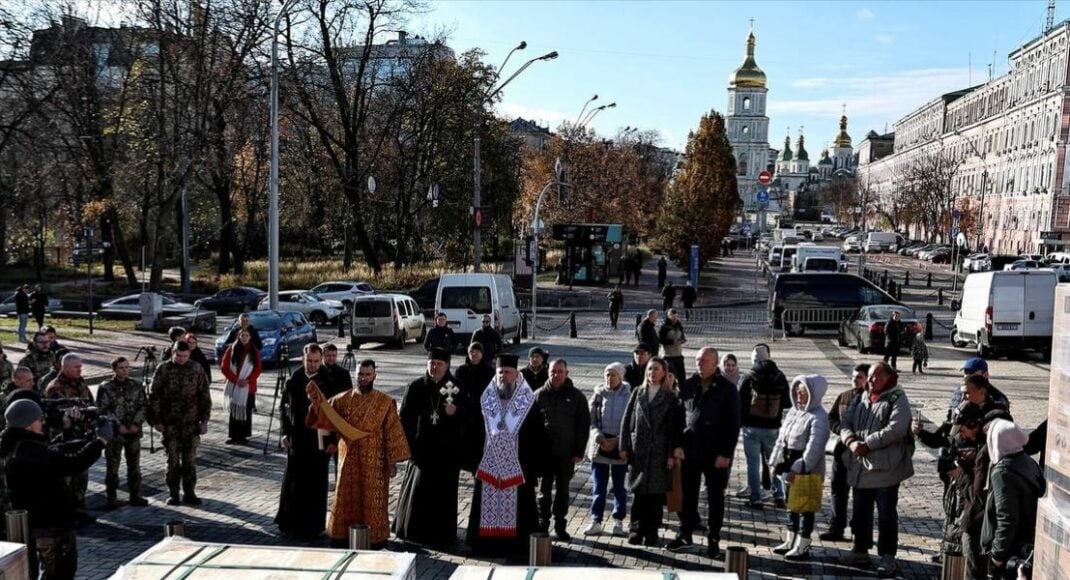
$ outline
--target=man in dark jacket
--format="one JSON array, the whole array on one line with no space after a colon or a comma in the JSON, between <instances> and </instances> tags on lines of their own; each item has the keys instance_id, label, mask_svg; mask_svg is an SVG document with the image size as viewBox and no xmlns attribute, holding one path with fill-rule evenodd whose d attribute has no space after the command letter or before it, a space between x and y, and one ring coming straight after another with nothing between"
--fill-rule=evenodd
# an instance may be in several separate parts
<instances>
[{"instance_id":1,"label":"man in dark jacket","mask_svg":"<svg viewBox=\"0 0 1070 580\"><path fill-rule=\"evenodd\" d=\"M676 378L678 385L683 383L686 378L684 365L683 346L686 342L686 338L682 324L679 320L677 311L671 308L666 311L666 319L659 331L658 335L664 358Z\"/></svg>"},{"instance_id":2,"label":"man in dark jacket","mask_svg":"<svg viewBox=\"0 0 1070 580\"><path fill-rule=\"evenodd\" d=\"M637 387L644 382L647 364L652 356L651 347L643 343L639 343L633 350L633 361L626 367L625 371L624 380L633 388Z\"/></svg>"},{"instance_id":3,"label":"man in dark jacket","mask_svg":"<svg viewBox=\"0 0 1070 580\"><path fill-rule=\"evenodd\" d=\"M545 384L549 379L548 369L546 365L546 361L548 353L540 347L536 347L529 348L528 361L528 365L523 369L521 369L521 373L528 385L534 390Z\"/></svg>"},{"instance_id":4,"label":"man in dark jacket","mask_svg":"<svg viewBox=\"0 0 1070 580\"><path fill-rule=\"evenodd\" d=\"M503 344L502 335L491 325L491 317L488 315L483 315L481 328L474 333L470 343L478 343L482 346L483 358L488 364L493 367L493 362L502 349Z\"/></svg>"},{"instance_id":5,"label":"man in dark jacket","mask_svg":"<svg viewBox=\"0 0 1070 580\"><path fill-rule=\"evenodd\" d=\"M1037 463L1024 452L1023 447L1027 440L1025 433L1012 422L1000 419L991 423L987 436L987 443L992 462L981 542L983 550L990 558L990 577L998 579L1017 578L1016 569L1007 565L1011 559L1024 559L1031 550L1035 537L1038 499L1045 494L1046 484L1043 473Z\"/></svg>"},{"instance_id":6,"label":"man in dark jacket","mask_svg":"<svg viewBox=\"0 0 1070 580\"><path fill-rule=\"evenodd\" d=\"M460 388L465 390L471 400L478 401L483 392L493 379L495 374L495 367L485 355L485 350L481 342L473 342L468 347L468 355L464 364L457 368L454 374L455 381Z\"/></svg>"},{"instance_id":7,"label":"man in dark jacket","mask_svg":"<svg viewBox=\"0 0 1070 580\"><path fill-rule=\"evenodd\" d=\"M765 344L756 344L751 355L753 365L749 373L742 378L739 387L744 450L747 464L747 478L749 490L749 507L759 509L764 507L762 501L761 466L773 449L781 426L783 413L791 408L790 390L787 379L770 357L769 347ZM784 507L784 490L782 481L778 478L772 478L774 503L778 507ZM779 458L772 458L773 463L779 463Z\"/></svg>"},{"instance_id":8,"label":"man in dark jacket","mask_svg":"<svg viewBox=\"0 0 1070 580\"><path fill-rule=\"evenodd\" d=\"M697 292L694 286L689 283L682 288L682 300L685 311L685 319L689 319L690 311L694 306L697 299Z\"/></svg>"},{"instance_id":9,"label":"man in dark jacket","mask_svg":"<svg viewBox=\"0 0 1070 580\"><path fill-rule=\"evenodd\" d=\"M662 291L663 303L663 311L668 311L672 306L675 300L677 291L675 287L671 281L669 281Z\"/></svg>"},{"instance_id":10,"label":"man in dark jacket","mask_svg":"<svg viewBox=\"0 0 1070 580\"><path fill-rule=\"evenodd\" d=\"M844 534L848 520L847 513L850 488L848 484L846 467L841 456L847 448L838 437L841 426L841 422L851 402L865 390L870 366L869 364L860 364L853 368L851 388L844 391L838 396L828 414L831 435L837 437L833 454L832 473L830 483L830 491L832 499L832 519L828 531L819 535L821 541L840 542L846 541Z\"/></svg>"},{"instance_id":11,"label":"man in dark jacket","mask_svg":"<svg viewBox=\"0 0 1070 580\"><path fill-rule=\"evenodd\" d=\"M705 479L709 516L707 554L711 559L718 559L721 553L719 545L725 510L724 502L731 464L740 430L739 394L734 384L722 376L718 370L719 354L713 347L704 347L697 353L695 361L698 372L685 381L680 390L680 398L686 414L684 434L684 459L682 468L683 502L679 535L666 547L671 551L681 551L692 544L692 533L700 522L698 515L698 498L701 479Z\"/></svg>"},{"instance_id":12,"label":"man in dark jacket","mask_svg":"<svg viewBox=\"0 0 1070 580\"><path fill-rule=\"evenodd\" d=\"M657 265L657 285L659 289L664 287L667 274L667 261L664 255L659 258Z\"/></svg>"},{"instance_id":13,"label":"man in dark jacket","mask_svg":"<svg viewBox=\"0 0 1070 580\"><path fill-rule=\"evenodd\" d=\"M435 315L435 326L426 333L424 344L425 351L429 352L434 349L441 349L452 353L458 344L453 330L447 326L447 318L445 313L440 312Z\"/></svg>"},{"instance_id":14,"label":"man in dark jacket","mask_svg":"<svg viewBox=\"0 0 1070 580\"><path fill-rule=\"evenodd\" d=\"M15 305L18 322L18 338L19 342L28 342L26 330L31 312L29 289L29 285L23 285L17 291L15 297Z\"/></svg>"},{"instance_id":15,"label":"man in dark jacket","mask_svg":"<svg viewBox=\"0 0 1070 580\"><path fill-rule=\"evenodd\" d=\"M9 427L0 434L0 455L6 459L5 472L12 508L28 510L34 544L31 550L31 577L35 577L38 558L45 579L74 579L77 569L77 555L75 529L77 502L66 484L66 479L89 469L99 458L105 446L113 436L111 422L103 422L96 432L96 438L83 444L74 451L62 452L48 446L44 433L41 408L34 402L21 399L11 404L4 414Z\"/></svg>"},{"instance_id":16,"label":"man in dark jacket","mask_svg":"<svg viewBox=\"0 0 1070 580\"><path fill-rule=\"evenodd\" d=\"M638 342L644 344L653 349L657 349L660 343L659 336L656 325L658 320L658 314L656 310L651 309L647 311L645 319L640 322L636 329L636 337ZM652 354L656 354L655 350Z\"/></svg>"},{"instance_id":17,"label":"man in dark jacket","mask_svg":"<svg viewBox=\"0 0 1070 580\"><path fill-rule=\"evenodd\" d=\"M609 306L609 312L611 328L617 329L617 325L620 311L622 310L624 300L620 285L618 285L608 294Z\"/></svg>"},{"instance_id":18,"label":"man in dark jacket","mask_svg":"<svg viewBox=\"0 0 1070 580\"><path fill-rule=\"evenodd\" d=\"M535 404L541 413L551 442L550 464L540 482L538 506L541 530L548 530L551 515L553 516L556 539L567 543L571 538L566 529L566 518L569 502L569 486L577 464L584 459L590 428L590 416L586 398L573 384L568 377L567 361L557 358L550 366L550 377L548 382L535 391Z\"/></svg>"}]
</instances>

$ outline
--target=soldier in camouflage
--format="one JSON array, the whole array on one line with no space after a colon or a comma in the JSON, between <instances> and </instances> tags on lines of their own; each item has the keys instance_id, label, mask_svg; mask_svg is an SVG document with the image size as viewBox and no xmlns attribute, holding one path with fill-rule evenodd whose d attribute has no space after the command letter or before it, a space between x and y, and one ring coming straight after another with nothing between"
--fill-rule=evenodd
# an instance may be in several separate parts
<instances>
[{"instance_id":1,"label":"soldier in camouflage","mask_svg":"<svg viewBox=\"0 0 1070 580\"><path fill-rule=\"evenodd\" d=\"M130 362L124 357L118 357L112 361L113 377L100 385L97 394L98 407L102 415L115 420L118 426L114 437L105 448L106 468L106 476L105 480L107 499L106 508L110 510L117 508L117 490L119 483L119 468L123 453L126 458L129 495L129 505L138 507L145 506L149 502L140 496L140 449L143 425L148 407L148 399L140 383L129 378Z\"/></svg>"},{"instance_id":2,"label":"soldier in camouflage","mask_svg":"<svg viewBox=\"0 0 1070 580\"><path fill-rule=\"evenodd\" d=\"M28 368L32 371L35 384L38 384L40 380L53 370L55 366L55 357L53 353L50 349L50 341L47 335L43 332L36 332L33 337L33 342L29 344L28 352L20 362L20 366L24 366Z\"/></svg>"},{"instance_id":3,"label":"soldier in camouflage","mask_svg":"<svg viewBox=\"0 0 1070 580\"><path fill-rule=\"evenodd\" d=\"M198 364L190 363L191 346L182 340L174 342L171 358L158 367L152 381L152 390L150 396L150 413L156 429L163 434L163 444L167 454L167 473L166 478L170 493L167 505L177 505L183 502L190 505L201 505L201 500L195 495L196 473L196 454L200 435L206 433L211 409L211 400L207 378ZM184 498L179 499L179 484L181 480Z\"/></svg>"},{"instance_id":4,"label":"soldier in camouflage","mask_svg":"<svg viewBox=\"0 0 1070 580\"><path fill-rule=\"evenodd\" d=\"M79 356L69 352L62 357L59 374L47 386L44 390L44 399L71 399L78 400L81 406L91 406L94 402L93 396L85 380L82 376L82 361ZM85 501L89 478L88 470L69 477L68 482L71 491L78 503L77 512L78 522L82 525L95 521L85 512ZM54 441L60 439L68 440L72 438L71 432L65 430L63 425L46 425L49 440ZM77 419L79 415L75 414L72 418Z\"/></svg>"},{"instance_id":5,"label":"soldier in camouflage","mask_svg":"<svg viewBox=\"0 0 1070 580\"><path fill-rule=\"evenodd\" d=\"M6 386L11 379L14 372L14 366L8 359L1 345L0 346L0 386Z\"/></svg>"}]
</instances>

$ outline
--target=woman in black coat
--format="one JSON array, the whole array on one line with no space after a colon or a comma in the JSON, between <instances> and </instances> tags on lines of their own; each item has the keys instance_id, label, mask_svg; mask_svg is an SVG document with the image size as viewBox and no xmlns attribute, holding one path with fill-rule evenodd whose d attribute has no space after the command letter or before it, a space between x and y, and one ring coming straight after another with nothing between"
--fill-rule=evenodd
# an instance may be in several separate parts
<instances>
[{"instance_id":1,"label":"woman in black coat","mask_svg":"<svg viewBox=\"0 0 1070 580\"><path fill-rule=\"evenodd\" d=\"M48 296L40 284L35 286L34 291L31 296L31 313L40 330L44 325L44 320L48 302Z\"/></svg>"},{"instance_id":2,"label":"woman in black coat","mask_svg":"<svg viewBox=\"0 0 1070 580\"><path fill-rule=\"evenodd\" d=\"M888 322L885 325L885 349L884 362L890 363L893 369L897 369L897 357L899 352L901 335L901 316L899 311L893 311Z\"/></svg>"}]
</instances>

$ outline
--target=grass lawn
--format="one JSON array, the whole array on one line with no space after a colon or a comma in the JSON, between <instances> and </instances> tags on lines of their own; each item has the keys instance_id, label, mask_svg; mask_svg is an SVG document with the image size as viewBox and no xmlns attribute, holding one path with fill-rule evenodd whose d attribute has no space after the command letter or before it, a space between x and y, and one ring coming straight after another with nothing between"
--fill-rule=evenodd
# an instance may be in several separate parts
<instances>
[{"instance_id":1,"label":"grass lawn","mask_svg":"<svg viewBox=\"0 0 1070 580\"><path fill-rule=\"evenodd\" d=\"M45 324L55 326L59 339L70 338L82 340L90 338L89 331L89 319L65 319L45 318ZM94 332L129 332L135 330L136 320L103 320L97 319L93 321ZM0 344L13 345L17 343L17 319L12 317L0 319ZM31 319L27 333L31 335L34 323Z\"/></svg>"}]
</instances>

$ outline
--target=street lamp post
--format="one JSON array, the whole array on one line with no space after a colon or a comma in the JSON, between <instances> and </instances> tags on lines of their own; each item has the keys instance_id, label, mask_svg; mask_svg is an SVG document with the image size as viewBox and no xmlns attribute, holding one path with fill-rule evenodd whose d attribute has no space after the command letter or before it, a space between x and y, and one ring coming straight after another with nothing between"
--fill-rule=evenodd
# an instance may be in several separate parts
<instances>
[{"instance_id":1,"label":"street lamp post","mask_svg":"<svg viewBox=\"0 0 1070 580\"><path fill-rule=\"evenodd\" d=\"M988 178L988 169L986 160L984 155L980 153L976 147L970 139L965 138L966 142L981 161L983 168L981 179L980 194L980 200L978 212L978 216L979 224L975 249L979 250L981 248L984 235L984 214L985 194ZM955 135L962 137L961 131L955 130Z\"/></svg>"},{"instance_id":2,"label":"street lamp post","mask_svg":"<svg viewBox=\"0 0 1070 580\"><path fill-rule=\"evenodd\" d=\"M269 278L268 285L269 307L273 310L278 309L279 279L279 218L278 195L279 140L278 131L278 95L279 91L278 54L278 44L279 28L281 20L295 4L297 0L285 0L274 20L271 57L270 114L271 131L270 136L269 204Z\"/></svg>"},{"instance_id":3,"label":"street lamp post","mask_svg":"<svg viewBox=\"0 0 1070 580\"><path fill-rule=\"evenodd\" d=\"M531 301L532 313L531 336L533 340L536 338L537 320L537 283L539 252L538 240L541 227L539 220L539 215L543 199L546 193L552 186L556 185L568 187L560 181L562 166L559 158L555 164L555 176L544 187L541 191L537 199L532 225L534 250L532 260L533 265L532 270L532 286Z\"/></svg>"},{"instance_id":4,"label":"street lamp post","mask_svg":"<svg viewBox=\"0 0 1070 580\"><path fill-rule=\"evenodd\" d=\"M474 218L476 212L481 210L481 151L480 131L482 123L481 111L483 106L492 100L502 89L534 63L538 61L551 60L558 58L558 53L554 51L529 60L497 87L490 91L480 102L476 114L474 130L474 186L471 212ZM482 245L480 220L473 219L473 268L476 273L481 272ZM522 42L510 52L505 61L506 63L514 51L526 49L526 42Z\"/></svg>"}]
</instances>

